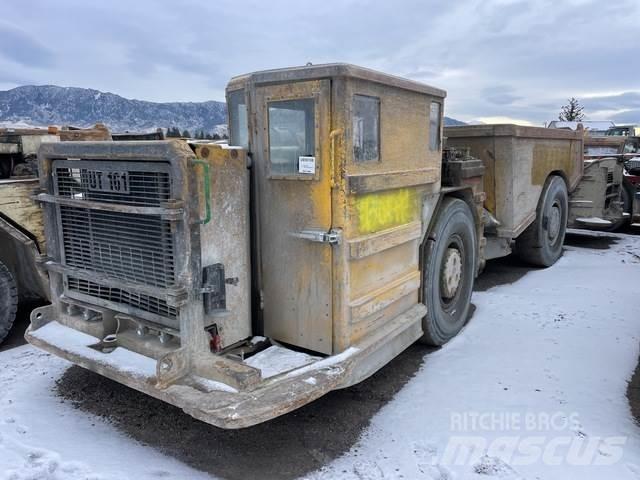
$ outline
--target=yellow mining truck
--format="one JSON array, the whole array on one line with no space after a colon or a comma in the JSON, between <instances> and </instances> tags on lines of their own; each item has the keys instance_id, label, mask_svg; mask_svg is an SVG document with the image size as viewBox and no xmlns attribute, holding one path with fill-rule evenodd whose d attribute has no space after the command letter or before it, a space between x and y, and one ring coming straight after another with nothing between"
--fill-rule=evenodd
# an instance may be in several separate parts
<instances>
[{"instance_id":1,"label":"yellow mining truck","mask_svg":"<svg viewBox=\"0 0 640 480\"><path fill-rule=\"evenodd\" d=\"M108 129L101 124L91 129L50 128L0 128L0 344L5 339L13 324L19 302L48 299L49 288L46 274L36 268L36 260L45 248L45 238L41 208L31 197L38 185L37 170L37 153L41 143L47 143L71 140L105 140L111 138Z\"/></svg>"},{"instance_id":2,"label":"yellow mining truck","mask_svg":"<svg viewBox=\"0 0 640 480\"><path fill-rule=\"evenodd\" d=\"M43 204L48 251L40 266L49 273L52 305L34 309L26 339L35 346L179 407L192 416L226 429L249 426L291 411L335 389L347 387L364 380L417 340L440 346L457 334L467 321L474 279L487 258L507 254L513 239L522 256L539 265L551 265L560 257L568 215L568 195L582 176L582 133L504 126L473 134L494 146L492 162L471 157L467 148L443 148L442 125L445 91L427 85L351 65L329 64L258 72L233 78L226 88L232 146L180 141L59 143L42 145L39 156L40 190L36 198Z\"/></svg>"}]
</instances>

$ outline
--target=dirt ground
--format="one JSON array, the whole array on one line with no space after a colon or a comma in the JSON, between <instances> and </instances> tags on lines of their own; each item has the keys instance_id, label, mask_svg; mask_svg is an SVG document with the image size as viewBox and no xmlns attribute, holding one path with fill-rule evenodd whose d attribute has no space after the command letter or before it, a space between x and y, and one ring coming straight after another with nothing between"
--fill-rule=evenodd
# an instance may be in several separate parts
<instances>
[{"instance_id":1,"label":"dirt ground","mask_svg":"<svg viewBox=\"0 0 640 480\"><path fill-rule=\"evenodd\" d=\"M258 426L236 431L221 430L196 420L176 408L78 367L70 367L57 383L56 389L62 401L69 402L82 411L91 413L106 419L125 434L199 470L230 479L244 479L295 478L317 469L352 448L374 415L391 400L394 396L423 365L428 369L430 349L416 343L368 380L350 388L330 393L311 404L287 415ZM486 269L476 282L476 290L483 291L495 286L515 282L533 269L512 256L489 262ZM568 234L567 244L582 248L607 249L616 239ZM640 368L630 383L628 395L632 411L640 420ZM29 316L23 310L9 341L0 349L7 349L22 343L22 335Z\"/></svg>"}]
</instances>

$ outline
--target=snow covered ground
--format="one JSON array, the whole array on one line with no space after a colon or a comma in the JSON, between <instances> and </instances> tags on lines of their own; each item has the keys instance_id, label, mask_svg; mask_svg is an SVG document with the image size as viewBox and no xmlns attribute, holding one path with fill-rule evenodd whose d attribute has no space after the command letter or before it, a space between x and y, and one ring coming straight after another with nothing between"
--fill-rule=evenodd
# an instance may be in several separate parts
<instances>
[{"instance_id":1,"label":"snow covered ground","mask_svg":"<svg viewBox=\"0 0 640 480\"><path fill-rule=\"evenodd\" d=\"M474 293L475 314L461 334L443 348L428 355L414 378L375 416L359 441L349 451L306 479L518 479L640 479L640 430L631 416L625 393L638 358L640 335L640 237L625 236L605 250L569 246L563 258L551 269L532 271L514 283ZM53 386L69 365L27 345L0 353L0 478L16 480L143 479L213 478L130 438L105 421L76 409L56 396Z\"/></svg>"}]
</instances>

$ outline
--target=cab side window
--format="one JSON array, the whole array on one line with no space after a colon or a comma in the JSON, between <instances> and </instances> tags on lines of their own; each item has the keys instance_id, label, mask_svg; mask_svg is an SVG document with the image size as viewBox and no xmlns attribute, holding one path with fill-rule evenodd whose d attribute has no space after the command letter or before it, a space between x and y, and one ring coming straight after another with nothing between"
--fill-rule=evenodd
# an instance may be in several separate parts
<instances>
[{"instance_id":1,"label":"cab side window","mask_svg":"<svg viewBox=\"0 0 640 480\"><path fill-rule=\"evenodd\" d=\"M441 139L441 104L437 102L431 102L430 106L429 119L429 149L432 151L436 151L440 149Z\"/></svg>"},{"instance_id":2,"label":"cab side window","mask_svg":"<svg viewBox=\"0 0 640 480\"><path fill-rule=\"evenodd\" d=\"M355 162L375 162L380 160L380 98L361 95L354 95L353 100L353 122L352 126L353 142L353 155Z\"/></svg>"}]
</instances>

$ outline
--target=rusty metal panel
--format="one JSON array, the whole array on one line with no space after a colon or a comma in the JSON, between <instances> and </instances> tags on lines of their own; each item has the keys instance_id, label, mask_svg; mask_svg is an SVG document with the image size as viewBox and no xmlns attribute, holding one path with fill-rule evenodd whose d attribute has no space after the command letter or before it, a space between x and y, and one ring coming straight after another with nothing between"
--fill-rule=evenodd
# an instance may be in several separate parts
<instances>
[{"instance_id":1,"label":"rusty metal panel","mask_svg":"<svg viewBox=\"0 0 640 480\"><path fill-rule=\"evenodd\" d=\"M216 323L224 346L230 345L251 336L250 305L251 282L250 271L249 226L249 171L247 167L246 150L214 144L195 144L196 157L209 163L211 170L210 187L212 217L210 222L201 226L201 260L203 267L216 264L223 264L226 284L225 304L226 314L221 316L205 312L205 324ZM203 182L199 182L200 198L205 199L204 182L208 180L203 177ZM202 205L202 213L207 205Z\"/></svg>"},{"instance_id":2,"label":"rusty metal panel","mask_svg":"<svg viewBox=\"0 0 640 480\"><path fill-rule=\"evenodd\" d=\"M332 244L314 240L312 232L328 232L331 228L331 175L328 143L330 124L330 82L326 80L312 81L256 88L257 127L262 143L256 146L255 151L258 198L262 279L261 283L264 330L266 335L281 341L322 353L332 353ZM315 173L304 174L283 174L271 165L269 131L269 105L277 102L310 99L314 104Z\"/></svg>"},{"instance_id":3,"label":"rusty metal panel","mask_svg":"<svg viewBox=\"0 0 640 480\"><path fill-rule=\"evenodd\" d=\"M343 124L337 126L345 131L341 166L340 193L344 192L344 207L340 210L345 242L348 247L343 263L342 278L336 277L335 282L341 285L346 307L340 331L344 332L342 341L351 344L360 341L398 316L419 304L419 291L421 283L419 252L423 230L423 200L428 189L435 193L440 188L441 166L441 151L429 149L429 115L431 102L443 103L443 96L433 92L415 92L359 78L347 79L343 100L347 114ZM378 161L358 162L354 155L354 135L352 103L355 95L363 95L380 99L380 155Z\"/></svg>"},{"instance_id":4,"label":"rusty metal panel","mask_svg":"<svg viewBox=\"0 0 640 480\"><path fill-rule=\"evenodd\" d=\"M44 228L42 214L40 208L31 198L38 186L38 178L32 178L30 179L14 179L0 180L0 216L5 217L25 231L29 232L37 242L39 248L43 250L45 246Z\"/></svg>"},{"instance_id":5,"label":"rusty metal panel","mask_svg":"<svg viewBox=\"0 0 640 480\"><path fill-rule=\"evenodd\" d=\"M458 148L468 147L474 157L482 159L485 166L484 187L487 197L484 206L499 220L498 235L510 238L516 238L535 218L537 204L546 180L551 173L560 173L567 182L567 187L570 192L576 187L583 173L583 133L579 132L512 125L479 125L476 126L448 127L444 130L447 146Z\"/></svg>"}]
</instances>

